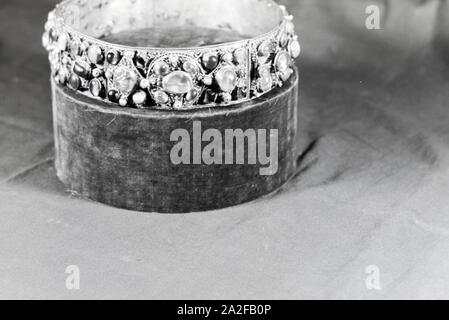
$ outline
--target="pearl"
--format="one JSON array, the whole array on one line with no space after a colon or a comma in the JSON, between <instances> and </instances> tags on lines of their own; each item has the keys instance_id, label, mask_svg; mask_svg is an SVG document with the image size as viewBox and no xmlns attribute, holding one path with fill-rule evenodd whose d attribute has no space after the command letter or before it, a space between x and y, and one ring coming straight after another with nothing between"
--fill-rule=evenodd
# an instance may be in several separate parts
<instances>
[{"instance_id":1,"label":"pearl","mask_svg":"<svg viewBox=\"0 0 449 320\"><path fill-rule=\"evenodd\" d=\"M125 51L124 53L124 57L126 57L126 58L131 60L134 59L135 55L135 52L133 51Z\"/></svg>"},{"instance_id":2,"label":"pearl","mask_svg":"<svg viewBox=\"0 0 449 320\"><path fill-rule=\"evenodd\" d=\"M151 75L148 80L151 85L156 85L158 81L157 77L155 75Z\"/></svg>"},{"instance_id":3,"label":"pearl","mask_svg":"<svg viewBox=\"0 0 449 320\"><path fill-rule=\"evenodd\" d=\"M166 62L162 61L158 61L155 65L154 68L154 72L159 76L163 76L167 75L170 71L170 67L169 66Z\"/></svg>"},{"instance_id":4,"label":"pearl","mask_svg":"<svg viewBox=\"0 0 449 320\"><path fill-rule=\"evenodd\" d=\"M57 48L61 51L65 51L67 47L68 43L68 36L64 33L62 33L59 37L57 43Z\"/></svg>"},{"instance_id":5,"label":"pearl","mask_svg":"<svg viewBox=\"0 0 449 320\"><path fill-rule=\"evenodd\" d=\"M288 21L285 26L285 28L286 32L290 34L294 34L295 30L295 27L293 23L294 22Z\"/></svg>"},{"instance_id":6,"label":"pearl","mask_svg":"<svg viewBox=\"0 0 449 320\"><path fill-rule=\"evenodd\" d=\"M280 71L282 73L286 71L289 68L291 61L290 55L285 51L281 51L283 52L278 53L275 59L275 64L279 72Z\"/></svg>"},{"instance_id":7,"label":"pearl","mask_svg":"<svg viewBox=\"0 0 449 320\"><path fill-rule=\"evenodd\" d=\"M86 63L83 61L79 60L75 62L73 69L74 73L83 78L87 79L90 75L90 66Z\"/></svg>"},{"instance_id":8,"label":"pearl","mask_svg":"<svg viewBox=\"0 0 449 320\"><path fill-rule=\"evenodd\" d=\"M76 74L72 74L69 79L69 87L73 89L74 90L78 90L81 84L81 80L80 79Z\"/></svg>"},{"instance_id":9,"label":"pearl","mask_svg":"<svg viewBox=\"0 0 449 320\"><path fill-rule=\"evenodd\" d=\"M134 103L134 104L139 105L143 105L145 102L147 97L145 92L143 91L139 91L135 93L132 98Z\"/></svg>"},{"instance_id":10,"label":"pearl","mask_svg":"<svg viewBox=\"0 0 449 320\"><path fill-rule=\"evenodd\" d=\"M281 46L283 47L287 46L287 45L289 41L289 37L287 33L283 32L280 37L279 41Z\"/></svg>"},{"instance_id":11,"label":"pearl","mask_svg":"<svg viewBox=\"0 0 449 320\"><path fill-rule=\"evenodd\" d=\"M107 53L107 58L106 58L108 63L113 65L117 65L119 62L121 58L121 56L120 52L116 51L112 51Z\"/></svg>"},{"instance_id":12,"label":"pearl","mask_svg":"<svg viewBox=\"0 0 449 320\"><path fill-rule=\"evenodd\" d=\"M229 93L225 93L221 95L221 97L224 103L230 103L232 100L232 95Z\"/></svg>"},{"instance_id":13,"label":"pearl","mask_svg":"<svg viewBox=\"0 0 449 320\"><path fill-rule=\"evenodd\" d=\"M209 75L208 75L204 76L204 77L202 81L206 86L211 86L213 83L213 77Z\"/></svg>"},{"instance_id":14,"label":"pearl","mask_svg":"<svg viewBox=\"0 0 449 320\"><path fill-rule=\"evenodd\" d=\"M140 83L140 87L143 89L146 89L150 87L150 81L147 79L142 79Z\"/></svg>"},{"instance_id":15,"label":"pearl","mask_svg":"<svg viewBox=\"0 0 449 320\"><path fill-rule=\"evenodd\" d=\"M226 92L230 92L234 90L237 84L238 78L237 80L237 75L233 68L229 66L227 66L220 69L215 76L215 79L219 86L221 90Z\"/></svg>"},{"instance_id":16,"label":"pearl","mask_svg":"<svg viewBox=\"0 0 449 320\"><path fill-rule=\"evenodd\" d=\"M173 108L176 109L181 109L183 106L183 104L181 100L176 100L173 105Z\"/></svg>"},{"instance_id":17,"label":"pearl","mask_svg":"<svg viewBox=\"0 0 449 320\"><path fill-rule=\"evenodd\" d=\"M171 65L176 67L178 65L179 61L179 57L175 55L173 55L169 57L169 61Z\"/></svg>"},{"instance_id":18,"label":"pearl","mask_svg":"<svg viewBox=\"0 0 449 320\"><path fill-rule=\"evenodd\" d=\"M133 90L136 85L138 81L138 78L136 73L130 69L126 67L122 66L123 67L118 67L114 72L113 76L113 80L115 87L119 89L119 91L126 93L127 93Z\"/></svg>"},{"instance_id":19,"label":"pearl","mask_svg":"<svg viewBox=\"0 0 449 320\"><path fill-rule=\"evenodd\" d=\"M231 52L228 52L224 53L222 57L223 61L228 62L226 63L231 63L233 60L233 54Z\"/></svg>"},{"instance_id":20,"label":"pearl","mask_svg":"<svg viewBox=\"0 0 449 320\"><path fill-rule=\"evenodd\" d=\"M121 97L119 101L119 105L123 107L126 107L128 104L128 99L125 97Z\"/></svg>"},{"instance_id":21,"label":"pearl","mask_svg":"<svg viewBox=\"0 0 449 320\"><path fill-rule=\"evenodd\" d=\"M56 30L54 29L56 28L51 28L49 32L50 40L53 41L53 42L58 40L58 34Z\"/></svg>"},{"instance_id":22,"label":"pearl","mask_svg":"<svg viewBox=\"0 0 449 320\"><path fill-rule=\"evenodd\" d=\"M246 49L240 48L241 49L237 49L234 53L234 59L237 64L242 64L246 63L248 58L248 54Z\"/></svg>"},{"instance_id":23,"label":"pearl","mask_svg":"<svg viewBox=\"0 0 449 320\"><path fill-rule=\"evenodd\" d=\"M113 72L111 70L107 70L105 73L105 76L106 78L111 80L113 77Z\"/></svg>"},{"instance_id":24,"label":"pearl","mask_svg":"<svg viewBox=\"0 0 449 320\"><path fill-rule=\"evenodd\" d=\"M63 85L64 84L66 83L68 75L68 73L65 67L60 67L57 74L58 74L59 83Z\"/></svg>"},{"instance_id":25,"label":"pearl","mask_svg":"<svg viewBox=\"0 0 449 320\"><path fill-rule=\"evenodd\" d=\"M183 65L183 67L184 71L185 71L192 74L196 73L198 70L198 68L196 64L190 61L185 61Z\"/></svg>"},{"instance_id":26,"label":"pearl","mask_svg":"<svg viewBox=\"0 0 449 320\"><path fill-rule=\"evenodd\" d=\"M204 67L210 71L214 70L218 65L218 57L216 52L212 53L207 53L203 56L202 60Z\"/></svg>"},{"instance_id":27,"label":"pearl","mask_svg":"<svg viewBox=\"0 0 449 320\"><path fill-rule=\"evenodd\" d=\"M199 91L196 89L192 89L187 93L186 98L186 100L190 102L194 101L198 98L199 94Z\"/></svg>"},{"instance_id":28,"label":"pearl","mask_svg":"<svg viewBox=\"0 0 449 320\"><path fill-rule=\"evenodd\" d=\"M258 50L258 55L261 56L268 56L272 53L273 49L273 45L271 41L269 40L265 40L267 41L262 42L259 47Z\"/></svg>"},{"instance_id":29,"label":"pearl","mask_svg":"<svg viewBox=\"0 0 449 320\"><path fill-rule=\"evenodd\" d=\"M280 76L282 81L287 81L293 73L293 70L291 68L287 69L283 74L282 72Z\"/></svg>"},{"instance_id":30,"label":"pearl","mask_svg":"<svg viewBox=\"0 0 449 320\"><path fill-rule=\"evenodd\" d=\"M164 89L166 91L173 94L184 94L188 92L193 86L193 81L191 77L188 73L181 71L175 71L165 77L162 82L162 86Z\"/></svg>"},{"instance_id":31,"label":"pearl","mask_svg":"<svg viewBox=\"0 0 449 320\"><path fill-rule=\"evenodd\" d=\"M291 40L289 44L289 50L290 54L294 59L298 58L301 52L301 47L299 42L297 41L299 40Z\"/></svg>"},{"instance_id":32,"label":"pearl","mask_svg":"<svg viewBox=\"0 0 449 320\"><path fill-rule=\"evenodd\" d=\"M259 90L263 92L267 91L271 89L273 85L273 80L269 66L263 66L259 68L258 72L260 77L258 81L258 86Z\"/></svg>"},{"instance_id":33,"label":"pearl","mask_svg":"<svg viewBox=\"0 0 449 320\"><path fill-rule=\"evenodd\" d=\"M100 80L96 79L93 79L89 84L89 90L91 94L95 97L101 96L100 95L100 94L103 88L103 86Z\"/></svg>"},{"instance_id":34,"label":"pearl","mask_svg":"<svg viewBox=\"0 0 449 320\"><path fill-rule=\"evenodd\" d=\"M48 32L45 32L42 37L42 44L44 48L47 48L49 46L50 38Z\"/></svg>"},{"instance_id":35,"label":"pearl","mask_svg":"<svg viewBox=\"0 0 449 320\"><path fill-rule=\"evenodd\" d=\"M163 105L168 103L169 102L169 98L167 94L163 91L158 91L154 93L154 99L156 102L157 103Z\"/></svg>"},{"instance_id":36,"label":"pearl","mask_svg":"<svg viewBox=\"0 0 449 320\"><path fill-rule=\"evenodd\" d=\"M91 45L93 46L90 46L87 52L87 56L90 62L94 64L97 64L101 62L103 58L102 49L95 45Z\"/></svg>"}]
</instances>

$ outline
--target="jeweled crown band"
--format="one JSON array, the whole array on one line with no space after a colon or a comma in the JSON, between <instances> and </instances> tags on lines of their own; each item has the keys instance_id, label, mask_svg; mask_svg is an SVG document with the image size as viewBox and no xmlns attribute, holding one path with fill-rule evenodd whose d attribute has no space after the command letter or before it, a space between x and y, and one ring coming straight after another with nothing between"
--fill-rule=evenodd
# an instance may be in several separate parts
<instances>
[{"instance_id":1,"label":"jeweled crown band","mask_svg":"<svg viewBox=\"0 0 449 320\"><path fill-rule=\"evenodd\" d=\"M223 10L211 9L196 9L195 4L214 5L215 1L193 0L182 2L178 0L165 0L161 8L154 6L163 2L156 0L65 0L50 13L43 38L43 44L48 51L53 77L60 84L86 95L126 107L166 109L180 110L234 104L257 97L284 83L292 75L294 60L301 53L292 18L283 7L270 0L249 0L227 1ZM170 26L211 27L215 29L234 30L247 35L245 39L190 48L168 48L134 47L103 41L109 35L123 31L166 27ZM241 21L245 16L255 21ZM193 9L186 7L186 3L193 5Z\"/></svg>"}]
</instances>

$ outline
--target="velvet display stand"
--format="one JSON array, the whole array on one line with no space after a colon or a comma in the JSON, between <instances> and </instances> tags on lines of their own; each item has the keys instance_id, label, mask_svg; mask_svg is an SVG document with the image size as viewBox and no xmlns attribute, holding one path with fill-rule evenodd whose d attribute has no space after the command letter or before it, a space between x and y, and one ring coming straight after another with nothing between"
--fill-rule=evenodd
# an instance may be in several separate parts
<instances>
[{"instance_id":1,"label":"velvet display stand","mask_svg":"<svg viewBox=\"0 0 449 320\"><path fill-rule=\"evenodd\" d=\"M298 120L298 77L296 72L284 86L254 100L229 107L177 112L171 111L142 110L116 107L77 94L52 82L56 154L56 169L59 178L70 191L82 197L116 207L137 211L167 213L184 213L224 208L250 201L273 192L285 184L296 172ZM173 164L170 155L175 143L170 139L173 130L186 129L193 138L193 122L201 122L202 131L215 128L224 134L226 129L278 130L278 171L272 175L260 175L260 169L267 166L244 164L236 165ZM267 138L267 152L271 152L269 146Z\"/></svg>"}]
</instances>

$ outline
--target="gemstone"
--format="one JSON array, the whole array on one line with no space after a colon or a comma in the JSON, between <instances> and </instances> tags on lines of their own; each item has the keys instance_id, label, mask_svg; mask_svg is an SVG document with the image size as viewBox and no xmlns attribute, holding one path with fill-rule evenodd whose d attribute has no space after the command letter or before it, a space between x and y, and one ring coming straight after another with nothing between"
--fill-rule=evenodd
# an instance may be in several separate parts
<instances>
[{"instance_id":1,"label":"gemstone","mask_svg":"<svg viewBox=\"0 0 449 320\"><path fill-rule=\"evenodd\" d=\"M238 48L234 53L234 59L237 64L244 64L247 60L248 57L247 50L242 48Z\"/></svg>"},{"instance_id":2,"label":"gemstone","mask_svg":"<svg viewBox=\"0 0 449 320\"><path fill-rule=\"evenodd\" d=\"M51 28L49 32L49 35L52 42L53 40L53 42L58 40L58 34L56 30L54 29L56 28Z\"/></svg>"},{"instance_id":3,"label":"gemstone","mask_svg":"<svg viewBox=\"0 0 449 320\"><path fill-rule=\"evenodd\" d=\"M89 84L89 90L91 94L95 97L101 96L100 95L103 88L103 86L100 80L96 79L93 79Z\"/></svg>"},{"instance_id":4,"label":"gemstone","mask_svg":"<svg viewBox=\"0 0 449 320\"><path fill-rule=\"evenodd\" d=\"M287 33L283 32L280 37L279 41L281 46L284 47L286 47L289 41L289 37Z\"/></svg>"},{"instance_id":5,"label":"gemstone","mask_svg":"<svg viewBox=\"0 0 449 320\"><path fill-rule=\"evenodd\" d=\"M267 91L271 89L273 85L273 80L269 66L264 66L260 67L258 72L260 77L258 81L258 85L259 89L260 90L264 92Z\"/></svg>"},{"instance_id":6,"label":"gemstone","mask_svg":"<svg viewBox=\"0 0 449 320\"><path fill-rule=\"evenodd\" d=\"M204 67L210 71L214 70L218 65L218 56L216 52L212 53L206 53L203 57L202 59Z\"/></svg>"},{"instance_id":7,"label":"gemstone","mask_svg":"<svg viewBox=\"0 0 449 320\"><path fill-rule=\"evenodd\" d=\"M97 64L101 62L103 58L102 49L95 45L91 45L93 46L90 46L87 52L87 56L90 62L94 64Z\"/></svg>"},{"instance_id":8,"label":"gemstone","mask_svg":"<svg viewBox=\"0 0 449 320\"><path fill-rule=\"evenodd\" d=\"M79 76L86 79L89 77L90 73L90 66L86 63L83 61L79 60L75 62L73 69L74 73Z\"/></svg>"},{"instance_id":9,"label":"gemstone","mask_svg":"<svg viewBox=\"0 0 449 320\"><path fill-rule=\"evenodd\" d=\"M169 98L167 94L163 91L158 91L154 93L154 100L159 104L167 104L169 102Z\"/></svg>"},{"instance_id":10,"label":"gemstone","mask_svg":"<svg viewBox=\"0 0 449 320\"><path fill-rule=\"evenodd\" d=\"M123 66L116 68L113 74L113 81L114 85L120 92L127 93L133 90L136 85L138 81L138 78L136 73L132 70L126 67Z\"/></svg>"},{"instance_id":11,"label":"gemstone","mask_svg":"<svg viewBox=\"0 0 449 320\"><path fill-rule=\"evenodd\" d=\"M164 89L166 91L173 94L184 94L188 92L193 86L193 82L192 78L188 73L181 71L175 71L165 77L162 82L162 86Z\"/></svg>"},{"instance_id":12,"label":"gemstone","mask_svg":"<svg viewBox=\"0 0 449 320\"><path fill-rule=\"evenodd\" d=\"M285 51L281 51L283 52L278 53L275 59L275 64L277 68L281 73L285 72L289 68L291 60L290 55Z\"/></svg>"},{"instance_id":13,"label":"gemstone","mask_svg":"<svg viewBox=\"0 0 449 320\"><path fill-rule=\"evenodd\" d=\"M226 92L230 92L234 90L237 84L238 78L237 80L237 75L233 68L229 66L227 66L220 69L215 76L215 79L219 86L221 90Z\"/></svg>"},{"instance_id":14,"label":"gemstone","mask_svg":"<svg viewBox=\"0 0 449 320\"><path fill-rule=\"evenodd\" d=\"M298 58L301 52L301 47L299 42L297 41L299 40L291 40L289 44L289 50L290 54L294 59Z\"/></svg>"},{"instance_id":15,"label":"gemstone","mask_svg":"<svg viewBox=\"0 0 449 320\"><path fill-rule=\"evenodd\" d=\"M269 56L272 52L274 48L273 47L273 43L269 40L267 40L263 42L259 45L258 52L259 56Z\"/></svg>"},{"instance_id":16,"label":"gemstone","mask_svg":"<svg viewBox=\"0 0 449 320\"><path fill-rule=\"evenodd\" d=\"M106 58L108 63L113 65L117 65L119 62L121 58L121 56L120 52L116 51L111 51L107 53L107 57Z\"/></svg>"},{"instance_id":17,"label":"gemstone","mask_svg":"<svg viewBox=\"0 0 449 320\"><path fill-rule=\"evenodd\" d=\"M137 105L143 105L145 103L146 99L146 93L143 91L139 91L135 93L132 98L134 103Z\"/></svg>"},{"instance_id":18,"label":"gemstone","mask_svg":"<svg viewBox=\"0 0 449 320\"><path fill-rule=\"evenodd\" d=\"M192 89L187 93L186 98L186 100L190 102L194 101L198 98L199 94L199 91L196 89Z\"/></svg>"},{"instance_id":19,"label":"gemstone","mask_svg":"<svg viewBox=\"0 0 449 320\"><path fill-rule=\"evenodd\" d=\"M119 99L120 95L117 90L113 90L113 89L108 91L108 99L113 102L117 102Z\"/></svg>"},{"instance_id":20,"label":"gemstone","mask_svg":"<svg viewBox=\"0 0 449 320\"><path fill-rule=\"evenodd\" d=\"M57 43L57 48L61 51L65 51L67 47L68 43L68 36L64 33L62 33L59 37Z\"/></svg>"},{"instance_id":21,"label":"gemstone","mask_svg":"<svg viewBox=\"0 0 449 320\"><path fill-rule=\"evenodd\" d=\"M198 70L198 68L196 64L190 61L185 61L183 65L183 67L184 71L185 71L192 74L196 73Z\"/></svg>"},{"instance_id":22,"label":"gemstone","mask_svg":"<svg viewBox=\"0 0 449 320\"><path fill-rule=\"evenodd\" d=\"M74 58L78 56L80 53L80 43L78 41L74 40L70 43L70 52Z\"/></svg>"},{"instance_id":23,"label":"gemstone","mask_svg":"<svg viewBox=\"0 0 449 320\"><path fill-rule=\"evenodd\" d=\"M282 81L287 81L293 73L293 69L289 68L283 73L281 73L280 77Z\"/></svg>"},{"instance_id":24,"label":"gemstone","mask_svg":"<svg viewBox=\"0 0 449 320\"><path fill-rule=\"evenodd\" d=\"M66 83L68 75L67 69L64 67L60 67L57 74L58 76L59 83L63 85L64 84Z\"/></svg>"},{"instance_id":25,"label":"gemstone","mask_svg":"<svg viewBox=\"0 0 449 320\"><path fill-rule=\"evenodd\" d=\"M69 83L68 81L70 88L71 88L77 91L81 84L81 80L80 79L76 74L72 74L69 79Z\"/></svg>"},{"instance_id":26,"label":"gemstone","mask_svg":"<svg viewBox=\"0 0 449 320\"><path fill-rule=\"evenodd\" d=\"M162 61L158 61L155 65L154 68L154 72L159 76L163 76L167 75L170 71L170 67L169 66L166 62Z\"/></svg>"}]
</instances>

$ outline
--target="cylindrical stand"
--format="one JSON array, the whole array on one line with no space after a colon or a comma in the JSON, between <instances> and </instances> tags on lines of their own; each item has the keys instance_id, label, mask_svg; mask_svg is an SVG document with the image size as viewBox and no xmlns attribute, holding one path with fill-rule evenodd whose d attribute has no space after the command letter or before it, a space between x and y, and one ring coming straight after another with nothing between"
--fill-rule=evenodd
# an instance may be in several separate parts
<instances>
[{"instance_id":1,"label":"cylindrical stand","mask_svg":"<svg viewBox=\"0 0 449 320\"><path fill-rule=\"evenodd\" d=\"M298 121L298 78L296 73L284 85L257 99L230 107L178 112L119 108L77 94L52 82L57 174L61 181L72 191L83 197L112 206L138 211L166 213L183 213L224 208L253 200L273 192L286 183L296 172ZM257 144L260 150L260 138L256 133L266 131L266 154L270 156L270 140L276 129L278 133L278 163L272 175L263 175L260 169L269 166L258 161L256 165L250 163L248 154L251 148L247 147L244 164L205 164L201 156L203 149L211 142L196 140L209 129L215 129L215 134L221 133L223 140L223 160L229 150L225 150L226 130L254 130L258 139ZM175 164L171 155L177 142L171 140L173 132L189 132L192 164Z\"/></svg>"}]
</instances>

